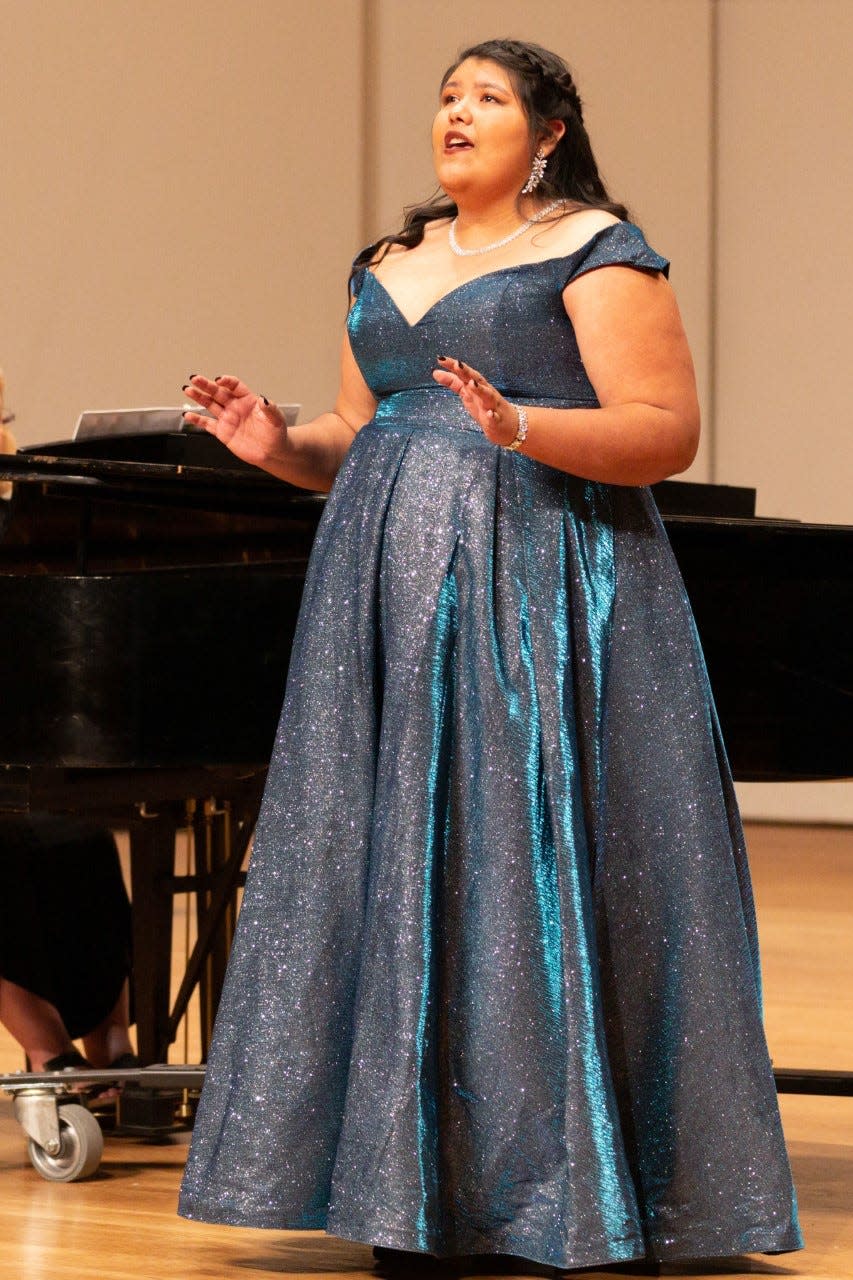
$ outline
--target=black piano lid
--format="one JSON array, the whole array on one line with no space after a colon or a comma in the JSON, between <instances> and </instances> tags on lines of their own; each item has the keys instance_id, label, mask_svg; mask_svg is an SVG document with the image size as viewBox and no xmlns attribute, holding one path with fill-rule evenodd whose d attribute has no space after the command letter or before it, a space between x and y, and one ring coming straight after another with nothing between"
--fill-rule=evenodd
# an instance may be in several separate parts
<instances>
[{"instance_id":1,"label":"black piano lid","mask_svg":"<svg viewBox=\"0 0 853 1280\"><path fill-rule=\"evenodd\" d=\"M93 500L126 500L147 505L192 507L219 511L270 512L298 507L322 507L324 495L308 492L236 459L219 441L205 433L174 433L162 436L143 435L109 438L104 440L66 441L28 446L14 455L0 455L0 477L21 485L39 484L68 497L83 497L87 488ZM137 451L150 456L141 460L137 455Z\"/></svg>"},{"instance_id":2,"label":"black piano lid","mask_svg":"<svg viewBox=\"0 0 853 1280\"><path fill-rule=\"evenodd\" d=\"M214 436L203 430L189 430L178 432L144 433L85 438L81 440L67 440L25 447L22 452L61 457L98 459L119 462L149 463L157 465L215 469L219 471L239 472L270 480L266 473L236 457Z\"/></svg>"},{"instance_id":3,"label":"black piano lid","mask_svg":"<svg viewBox=\"0 0 853 1280\"><path fill-rule=\"evenodd\" d=\"M200 488L206 485L214 492L230 486L236 473L244 482L265 492L271 484L280 498L283 483L236 457L218 440L206 431L188 431L181 432L152 433L61 441L29 446L21 451L41 467L47 466L55 473L63 471L61 464L50 464L49 459L74 459L79 467L79 484L91 478L103 483L121 481L127 484L143 475L149 483L160 479L166 485L171 478L184 477L184 487ZM748 518L755 516L755 489L737 486L667 480L651 487L661 515L685 515ZM163 470L137 471L140 464ZM97 466L97 462L120 464L104 468ZM27 474L19 472L18 479L27 479ZM122 469L122 463L131 465L131 470Z\"/></svg>"}]
</instances>

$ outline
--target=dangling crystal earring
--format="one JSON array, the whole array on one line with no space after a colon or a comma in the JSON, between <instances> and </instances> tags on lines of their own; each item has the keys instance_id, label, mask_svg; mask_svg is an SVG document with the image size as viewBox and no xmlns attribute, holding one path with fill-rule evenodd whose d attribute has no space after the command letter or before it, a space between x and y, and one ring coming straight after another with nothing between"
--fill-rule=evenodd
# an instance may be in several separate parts
<instances>
[{"instance_id":1,"label":"dangling crystal earring","mask_svg":"<svg viewBox=\"0 0 853 1280\"><path fill-rule=\"evenodd\" d=\"M538 187L544 175L547 163L547 158L542 148L540 146L533 160L530 176L520 192L523 194L530 194Z\"/></svg>"}]
</instances>

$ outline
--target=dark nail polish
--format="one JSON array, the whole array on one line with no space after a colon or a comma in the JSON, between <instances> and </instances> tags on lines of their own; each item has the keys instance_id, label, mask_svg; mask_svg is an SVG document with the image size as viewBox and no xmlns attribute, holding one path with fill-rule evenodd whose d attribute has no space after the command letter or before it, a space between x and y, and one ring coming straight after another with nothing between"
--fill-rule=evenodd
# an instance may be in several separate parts
<instances>
[{"instance_id":1,"label":"dark nail polish","mask_svg":"<svg viewBox=\"0 0 853 1280\"><path fill-rule=\"evenodd\" d=\"M264 396L262 396L263 401L265 406L269 407L270 401Z\"/></svg>"},{"instance_id":2,"label":"dark nail polish","mask_svg":"<svg viewBox=\"0 0 853 1280\"><path fill-rule=\"evenodd\" d=\"M195 373L193 373L189 375L189 380L191 381L194 377L199 376Z\"/></svg>"},{"instance_id":3,"label":"dark nail polish","mask_svg":"<svg viewBox=\"0 0 853 1280\"><path fill-rule=\"evenodd\" d=\"M189 385L187 384L183 384L182 386L182 390L187 391L190 389Z\"/></svg>"}]
</instances>

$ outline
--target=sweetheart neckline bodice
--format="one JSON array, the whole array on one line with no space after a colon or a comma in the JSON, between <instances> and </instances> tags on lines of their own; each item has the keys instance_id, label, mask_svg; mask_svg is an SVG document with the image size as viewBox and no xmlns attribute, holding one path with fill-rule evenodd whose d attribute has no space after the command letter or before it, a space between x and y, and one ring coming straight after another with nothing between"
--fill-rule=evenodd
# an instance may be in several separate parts
<instances>
[{"instance_id":1,"label":"sweetheart neckline bodice","mask_svg":"<svg viewBox=\"0 0 853 1280\"><path fill-rule=\"evenodd\" d=\"M601 229L568 254L556 255L532 261L507 265L480 273L454 286L441 295L414 321L409 318L381 278L368 267L361 268L381 289L410 330L414 330L442 304L472 284L509 273L544 267L551 268L556 264L568 261L590 249L594 242L618 228L635 227L632 223L620 222Z\"/></svg>"},{"instance_id":2,"label":"sweetheart neckline bodice","mask_svg":"<svg viewBox=\"0 0 853 1280\"><path fill-rule=\"evenodd\" d=\"M645 271L665 271L668 263L648 246L640 230L632 224L619 223L603 229L568 254L497 267L469 278L443 293L415 321L409 320L389 287L367 266L354 271L351 285L353 300L347 320L350 348L366 384L377 400L415 389L435 393L441 390L432 377L437 354L450 354L477 369L504 394L529 403L558 402L567 408L598 403L583 364L563 295L566 285L586 272L610 265L632 266Z\"/></svg>"}]
</instances>

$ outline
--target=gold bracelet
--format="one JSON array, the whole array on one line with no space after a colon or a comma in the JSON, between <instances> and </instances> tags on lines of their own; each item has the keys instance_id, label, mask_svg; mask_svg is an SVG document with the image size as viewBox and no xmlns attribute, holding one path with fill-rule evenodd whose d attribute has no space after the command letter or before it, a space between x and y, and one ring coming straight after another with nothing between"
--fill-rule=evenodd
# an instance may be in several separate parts
<instances>
[{"instance_id":1,"label":"gold bracelet","mask_svg":"<svg viewBox=\"0 0 853 1280\"><path fill-rule=\"evenodd\" d=\"M526 408L516 405L518 420L517 432L514 438L509 444L504 446L509 450L518 452L526 439L529 427Z\"/></svg>"}]
</instances>

